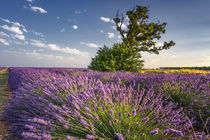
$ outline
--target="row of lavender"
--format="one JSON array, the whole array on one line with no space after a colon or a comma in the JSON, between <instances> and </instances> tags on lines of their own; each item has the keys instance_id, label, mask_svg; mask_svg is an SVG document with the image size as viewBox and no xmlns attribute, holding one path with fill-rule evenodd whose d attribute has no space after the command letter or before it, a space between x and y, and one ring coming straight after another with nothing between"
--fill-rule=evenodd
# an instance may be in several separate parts
<instances>
[{"instance_id":1,"label":"row of lavender","mask_svg":"<svg viewBox=\"0 0 210 140\"><path fill-rule=\"evenodd\" d=\"M210 92L210 75L186 74L181 75L177 74L144 74L136 73L116 72L108 73L94 72L87 69L38 69L10 68L10 73L9 82L13 95L4 113L4 117L11 126L10 130L16 136L22 137L24 139L30 138L35 139L72 139L73 137L94 139L93 138L105 139L109 138L124 139L159 138L164 137L172 137L178 135L182 137L189 136L189 131L193 124L197 126L203 125L202 121L206 121L209 127L209 122L207 119L209 115L209 110L208 95ZM201 120L198 111L203 119Z\"/></svg>"},{"instance_id":2,"label":"row of lavender","mask_svg":"<svg viewBox=\"0 0 210 140\"><path fill-rule=\"evenodd\" d=\"M0 71L6 68L4 67L0 67Z\"/></svg>"}]
</instances>

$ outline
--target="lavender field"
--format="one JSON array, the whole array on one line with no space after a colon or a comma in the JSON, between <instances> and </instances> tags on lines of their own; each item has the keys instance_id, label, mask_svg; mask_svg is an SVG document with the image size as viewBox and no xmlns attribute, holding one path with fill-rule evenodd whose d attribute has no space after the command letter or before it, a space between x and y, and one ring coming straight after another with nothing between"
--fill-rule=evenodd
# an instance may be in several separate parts
<instances>
[{"instance_id":1,"label":"lavender field","mask_svg":"<svg viewBox=\"0 0 210 140\"><path fill-rule=\"evenodd\" d=\"M56 139L70 140L71 139L104 139L131 140L150 139L193 138L204 139L208 137L210 128L209 115L210 106L209 102L210 84L210 74L182 74L144 73L112 72L98 72L87 69L37 68L9 68L9 78L8 82L12 95L9 99L4 111L2 119L10 126L9 130L11 134L10 138L17 137L21 139L47 140Z\"/></svg>"}]
</instances>

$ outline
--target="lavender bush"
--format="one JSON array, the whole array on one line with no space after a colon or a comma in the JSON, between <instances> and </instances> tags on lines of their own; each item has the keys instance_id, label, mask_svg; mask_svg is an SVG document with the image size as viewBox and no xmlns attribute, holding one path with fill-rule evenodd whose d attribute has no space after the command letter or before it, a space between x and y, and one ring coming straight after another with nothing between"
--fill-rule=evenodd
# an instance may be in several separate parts
<instances>
[{"instance_id":1,"label":"lavender bush","mask_svg":"<svg viewBox=\"0 0 210 140\"><path fill-rule=\"evenodd\" d=\"M112 80L114 79L117 81L106 81L106 83L102 83L100 79L100 75L95 75L95 77L88 72L87 71L86 76L74 75L70 78L68 73L54 73L43 70L22 70L25 72L21 76L21 83L19 80L19 87L13 90L13 97L10 99L8 104L4 113L4 117L11 126L10 131L12 131L14 135L27 139L70 139L74 137L91 139L95 138L104 139L137 139L144 138L151 139L177 135L183 137L187 134L186 131L190 126L189 120L185 115L182 108L178 108L177 104L170 102L166 102L169 98L159 92L155 92L152 87L147 87L147 89L143 89L139 83L130 80L130 84L121 84L122 80L113 76ZM15 80L12 75L21 72L11 68L10 79L11 88L16 84Z\"/></svg>"}]
</instances>

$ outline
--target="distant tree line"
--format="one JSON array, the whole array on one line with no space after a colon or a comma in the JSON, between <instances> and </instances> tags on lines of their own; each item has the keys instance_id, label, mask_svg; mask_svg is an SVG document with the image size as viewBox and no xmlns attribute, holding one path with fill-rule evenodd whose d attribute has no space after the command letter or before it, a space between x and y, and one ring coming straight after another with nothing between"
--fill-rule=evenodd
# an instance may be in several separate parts
<instances>
[{"instance_id":1,"label":"distant tree line","mask_svg":"<svg viewBox=\"0 0 210 140\"><path fill-rule=\"evenodd\" d=\"M203 66L201 67L160 67L160 69L190 69L203 70L210 70L210 66Z\"/></svg>"}]
</instances>

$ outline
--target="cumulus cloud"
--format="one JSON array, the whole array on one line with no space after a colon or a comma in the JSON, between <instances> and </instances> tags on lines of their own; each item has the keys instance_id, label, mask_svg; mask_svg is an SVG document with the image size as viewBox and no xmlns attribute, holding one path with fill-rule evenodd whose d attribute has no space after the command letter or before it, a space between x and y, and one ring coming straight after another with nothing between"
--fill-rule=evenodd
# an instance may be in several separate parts
<instances>
[{"instance_id":1,"label":"cumulus cloud","mask_svg":"<svg viewBox=\"0 0 210 140\"><path fill-rule=\"evenodd\" d=\"M0 32L0 36L10 37L9 36L9 35L3 32Z\"/></svg>"},{"instance_id":2,"label":"cumulus cloud","mask_svg":"<svg viewBox=\"0 0 210 140\"><path fill-rule=\"evenodd\" d=\"M44 37L44 34L40 32L38 32L31 30L32 33L38 36Z\"/></svg>"},{"instance_id":3,"label":"cumulus cloud","mask_svg":"<svg viewBox=\"0 0 210 140\"><path fill-rule=\"evenodd\" d=\"M102 46L94 43L90 43L80 42L81 45L85 45L85 46L93 48L98 48Z\"/></svg>"},{"instance_id":4,"label":"cumulus cloud","mask_svg":"<svg viewBox=\"0 0 210 140\"><path fill-rule=\"evenodd\" d=\"M38 40L33 40L32 38L31 43L31 45L39 47L45 47L46 45L46 44Z\"/></svg>"},{"instance_id":5,"label":"cumulus cloud","mask_svg":"<svg viewBox=\"0 0 210 140\"><path fill-rule=\"evenodd\" d=\"M20 28L21 27L24 32L28 32L27 31L24 25L23 25L18 22L14 22L7 19L1 18L0 17L1 20L7 23L12 24L12 26L19 27Z\"/></svg>"},{"instance_id":6,"label":"cumulus cloud","mask_svg":"<svg viewBox=\"0 0 210 140\"><path fill-rule=\"evenodd\" d=\"M62 49L60 47L55 44L48 44L48 45L51 50L60 51Z\"/></svg>"},{"instance_id":7,"label":"cumulus cloud","mask_svg":"<svg viewBox=\"0 0 210 140\"><path fill-rule=\"evenodd\" d=\"M88 57L89 55L89 53L87 52L83 52L79 50L75 49L70 49L72 48L66 47L64 48L56 44L51 43L47 44L46 44L39 40L31 40L31 45L39 47L43 47L49 49L53 51L58 51L63 53L67 53L77 55Z\"/></svg>"},{"instance_id":8,"label":"cumulus cloud","mask_svg":"<svg viewBox=\"0 0 210 140\"><path fill-rule=\"evenodd\" d=\"M121 27L121 29L126 30L124 29L128 29L127 28L126 24L123 23ZM116 26L112 26L112 29L116 30Z\"/></svg>"},{"instance_id":9,"label":"cumulus cloud","mask_svg":"<svg viewBox=\"0 0 210 140\"><path fill-rule=\"evenodd\" d=\"M115 36L115 34L111 32L109 32L107 34L109 39L110 38L114 38Z\"/></svg>"},{"instance_id":10,"label":"cumulus cloud","mask_svg":"<svg viewBox=\"0 0 210 140\"><path fill-rule=\"evenodd\" d=\"M20 40L25 40L25 36L23 35L16 34L15 36L14 34L14 37Z\"/></svg>"},{"instance_id":11,"label":"cumulus cloud","mask_svg":"<svg viewBox=\"0 0 210 140\"><path fill-rule=\"evenodd\" d=\"M55 44L48 44L48 46L51 50L58 51L65 53L74 54L82 56L87 56L90 54L87 52L82 52L76 49L72 49L68 47L64 48L61 47Z\"/></svg>"},{"instance_id":12,"label":"cumulus cloud","mask_svg":"<svg viewBox=\"0 0 210 140\"><path fill-rule=\"evenodd\" d=\"M99 31L102 33L105 31L101 30Z\"/></svg>"},{"instance_id":13,"label":"cumulus cloud","mask_svg":"<svg viewBox=\"0 0 210 140\"><path fill-rule=\"evenodd\" d=\"M28 55L36 57L40 57L41 55L39 52L38 54L36 50L31 51L33 52L26 52L26 55Z\"/></svg>"},{"instance_id":14,"label":"cumulus cloud","mask_svg":"<svg viewBox=\"0 0 210 140\"><path fill-rule=\"evenodd\" d=\"M73 25L72 27L74 30L78 29L78 26L77 25Z\"/></svg>"},{"instance_id":15,"label":"cumulus cloud","mask_svg":"<svg viewBox=\"0 0 210 140\"><path fill-rule=\"evenodd\" d=\"M9 46L9 41L8 43L5 39L1 38L0 39L0 43L1 43L6 46Z\"/></svg>"},{"instance_id":16,"label":"cumulus cloud","mask_svg":"<svg viewBox=\"0 0 210 140\"><path fill-rule=\"evenodd\" d=\"M1 27L0 25L1 28L15 33L18 34L23 34L23 33L20 29L20 28L16 26L12 26L10 27L7 25L2 25Z\"/></svg>"},{"instance_id":17,"label":"cumulus cloud","mask_svg":"<svg viewBox=\"0 0 210 140\"><path fill-rule=\"evenodd\" d=\"M158 47L160 47L164 45L163 43L159 42L157 42L156 45Z\"/></svg>"},{"instance_id":18,"label":"cumulus cloud","mask_svg":"<svg viewBox=\"0 0 210 140\"><path fill-rule=\"evenodd\" d=\"M45 58L50 59L54 59L54 58L59 60L63 60L63 56L48 54L43 54L39 53L35 50L31 51L33 52L26 52L26 56L27 55L38 58L43 58L47 59Z\"/></svg>"},{"instance_id":19,"label":"cumulus cloud","mask_svg":"<svg viewBox=\"0 0 210 140\"><path fill-rule=\"evenodd\" d=\"M27 2L31 2L32 4L33 0L26 0Z\"/></svg>"},{"instance_id":20,"label":"cumulus cloud","mask_svg":"<svg viewBox=\"0 0 210 140\"><path fill-rule=\"evenodd\" d=\"M107 17L100 17L100 21L101 19L103 22L110 23L108 22L114 23L114 21Z\"/></svg>"},{"instance_id":21,"label":"cumulus cloud","mask_svg":"<svg viewBox=\"0 0 210 140\"><path fill-rule=\"evenodd\" d=\"M46 14L47 12L47 11L40 7L34 6L30 6L30 9L35 12L39 12L43 14Z\"/></svg>"}]
</instances>

